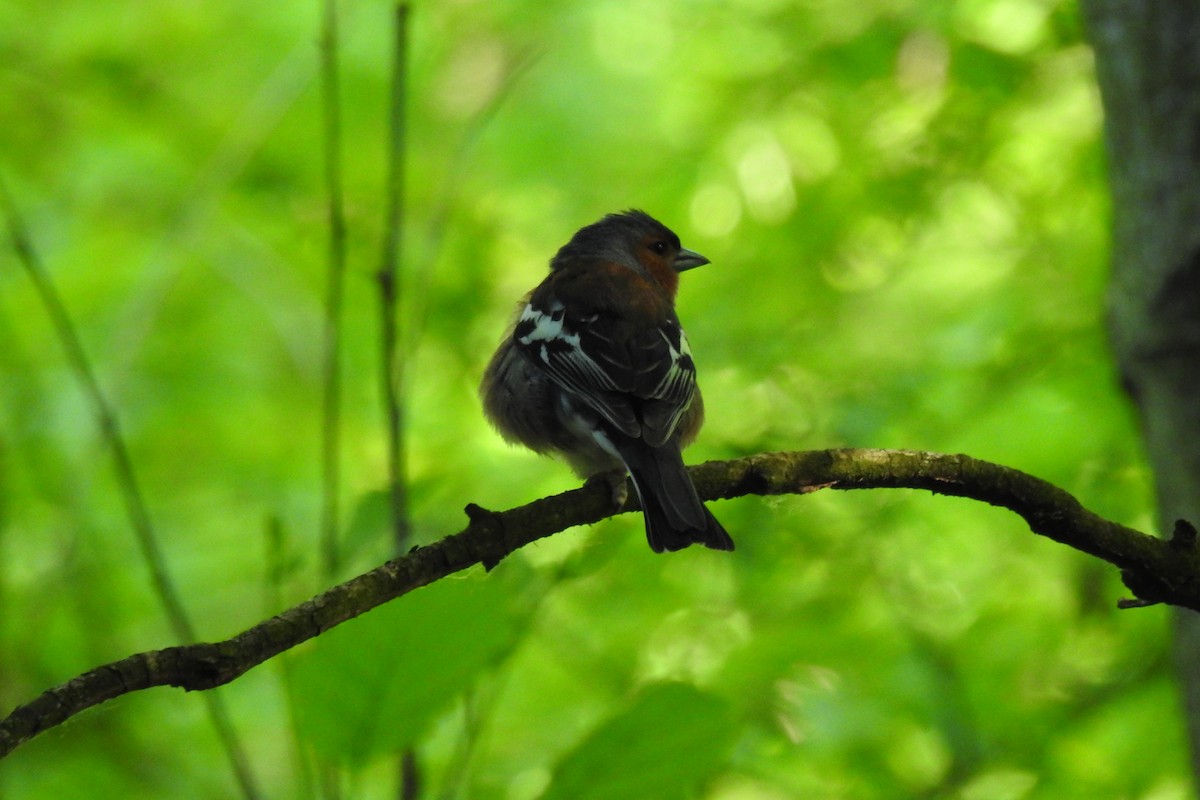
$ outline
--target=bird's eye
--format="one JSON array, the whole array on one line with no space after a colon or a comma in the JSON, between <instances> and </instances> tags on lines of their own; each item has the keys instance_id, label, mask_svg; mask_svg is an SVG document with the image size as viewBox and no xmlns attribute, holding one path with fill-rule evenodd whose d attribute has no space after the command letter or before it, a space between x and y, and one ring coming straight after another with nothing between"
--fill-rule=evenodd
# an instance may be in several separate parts
<instances>
[{"instance_id":1,"label":"bird's eye","mask_svg":"<svg viewBox=\"0 0 1200 800\"><path fill-rule=\"evenodd\" d=\"M650 244L650 248L655 254L662 255L667 252L668 246L666 242L662 240L657 240Z\"/></svg>"}]
</instances>

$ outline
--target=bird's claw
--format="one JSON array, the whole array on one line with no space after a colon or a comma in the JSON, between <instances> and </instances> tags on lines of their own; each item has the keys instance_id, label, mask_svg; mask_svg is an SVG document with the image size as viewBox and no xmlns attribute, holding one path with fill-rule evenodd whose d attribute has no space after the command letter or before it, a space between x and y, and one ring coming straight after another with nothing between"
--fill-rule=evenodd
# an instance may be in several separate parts
<instances>
[{"instance_id":1,"label":"bird's claw","mask_svg":"<svg viewBox=\"0 0 1200 800\"><path fill-rule=\"evenodd\" d=\"M616 469L595 474L585 480L585 487L598 483L606 484L609 488L611 501L614 509L618 511L624 508L628 497L628 490L627 473L622 469Z\"/></svg>"}]
</instances>

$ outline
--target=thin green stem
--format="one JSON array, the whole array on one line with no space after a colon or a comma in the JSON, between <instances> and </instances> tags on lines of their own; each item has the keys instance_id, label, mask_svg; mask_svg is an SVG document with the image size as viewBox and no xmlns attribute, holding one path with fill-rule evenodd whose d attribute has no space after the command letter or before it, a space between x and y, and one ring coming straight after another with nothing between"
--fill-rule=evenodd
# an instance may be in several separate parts
<instances>
[{"instance_id":1,"label":"thin green stem","mask_svg":"<svg viewBox=\"0 0 1200 800\"><path fill-rule=\"evenodd\" d=\"M407 545L410 529L406 466L405 421L405 377L406 355L399 319L399 306L403 296L399 267L404 233L404 168L406 140L405 107L407 88L407 60L410 5L402 0L394 8L394 31L390 105L390 131L387 154L388 172L385 190L385 214L380 265L377 276L379 286L381 327L381 369L380 376L387 440L390 506L395 548L398 555Z\"/></svg>"},{"instance_id":2,"label":"thin green stem","mask_svg":"<svg viewBox=\"0 0 1200 800\"><path fill-rule=\"evenodd\" d=\"M385 190L385 211L379 268L377 274L380 303L380 379L387 447L389 503L395 555L399 555L407 546L411 532L408 489L405 428L405 370L408 351L404 348L399 315L399 306L403 296L400 271L401 249L404 237L404 196L405 174L407 70L410 6L406 0L398 0L394 6L391 85L389 105L389 134L386 157L388 168ZM420 779L415 750L410 747L400 755L397 766L398 796L402 800L418 797L420 790Z\"/></svg>"},{"instance_id":3,"label":"thin green stem","mask_svg":"<svg viewBox=\"0 0 1200 800\"><path fill-rule=\"evenodd\" d=\"M14 251L30 279L64 349L70 366L75 374L95 415L103 437L111 449L119 489L134 532L171 626L178 639L188 643L196 640L194 630L170 578L118 421L99 384L61 297L43 266L6 186L0 182L0 191Z\"/></svg>"},{"instance_id":4,"label":"thin green stem","mask_svg":"<svg viewBox=\"0 0 1200 800\"><path fill-rule=\"evenodd\" d=\"M327 578L334 576L340 566L339 535L340 445L341 421L341 354L342 314L346 261L346 228L342 179L340 98L337 55L338 47L337 0L321 0L323 13L321 41L321 71L324 131L324 162L328 207L329 230L324 334L321 474L322 498L320 541L322 561Z\"/></svg>"},{"instance_id":5,"label":"thin green stem","mask_svg":"<svg viewBox=\"0 0 1200 800\"><path fill-rule=\"evenodd\" d=\"M346 263L346 234L342 166L341 114L338 57L339 41L337 0L321 0L322 28L320 38L324 164L329 232L327 258L327 277L324 328L321 470L320 556L326 578L331 580L337 575L341 562L339 525L340 513L341 397L341 356L342 316ZM341 796L339 772L334 765L326 763L318 766L326 796L335 800Z\"/></svg>"},{"instance_id":6,"label":"thin green stem","mask_svg":"<svg viewBox=\"0 0 1200 800\"><path fill-rule=\"evenodd\" d=\"M102 436L111 451L117 486L138 545L150 574L153 586L176 638L185 645L196 642L196 634L170 575L115 412L104 394L61 296L43 265L6 184L0 178L0 205L6 218L12 246L18 260L24 268L44 308L96 419ZM249 799L259 796L247 758L220 697L215 695L206 699L210 719L226 752L243 795Z\"/></svg>"}]
</instances>

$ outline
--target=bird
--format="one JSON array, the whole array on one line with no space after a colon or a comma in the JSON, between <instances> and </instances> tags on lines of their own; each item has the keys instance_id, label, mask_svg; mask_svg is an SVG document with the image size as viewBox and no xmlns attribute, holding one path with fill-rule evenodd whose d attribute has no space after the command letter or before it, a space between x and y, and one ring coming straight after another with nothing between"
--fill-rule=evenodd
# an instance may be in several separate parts
<instances>
[{"instance_id":1,"label":"bird","mask_svg":"<svg viewBox=\"0 0 1200 800\"><path fill-rule=\"evenodd\" d=\"M515 318L485 370L479 391L485 415L505 440L544 454L560 454L582 478L608 480L617 507L623 506L627 492L624 476L627 472L643 509L648 543L653 552L676 551L697 543L716 550L733 551L733 540L700 499L683 462L681 450L695 439L705 417L693 356L674 308L680 273L710 263L705 256L683 247L676 233L641 210L611 213L577 231L550 261L549 275L519 302Z\"/></svg>"}]
</instances>

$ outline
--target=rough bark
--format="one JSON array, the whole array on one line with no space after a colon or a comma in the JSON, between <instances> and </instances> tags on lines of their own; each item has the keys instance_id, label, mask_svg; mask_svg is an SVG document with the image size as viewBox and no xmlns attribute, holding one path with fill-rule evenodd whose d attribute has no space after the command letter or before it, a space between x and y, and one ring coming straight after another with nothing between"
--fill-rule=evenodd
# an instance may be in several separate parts
<instances>
[{"instance_id":1,"label":"rough bark","mask_svg":"<svg viewBox=\"0 0 1200 800\"><path fill-rule=\"evenodd\" d=\"M1110 332L1125 387L1138 408L1148 456L1155 472L1160 524L1167 531L1177 519L1200 520L1200 44L1200 3L1195 0L1155 0L1146 3L1123 0L1083 0L1083 8L1096 56L1096 68L1104 109L1113 201L1113 245L1110 305ZM1200 776L1200 616L1182 610L1177 612L1175 652L1190 734L1193 774Z\"/></svg>"}]
</instances>

